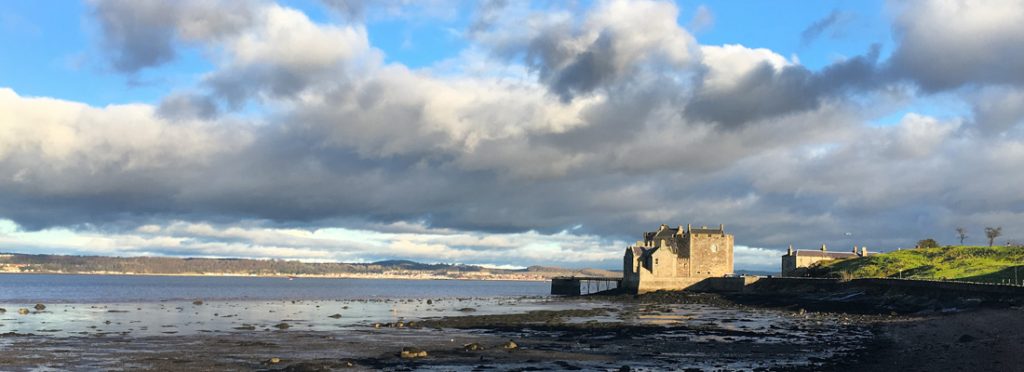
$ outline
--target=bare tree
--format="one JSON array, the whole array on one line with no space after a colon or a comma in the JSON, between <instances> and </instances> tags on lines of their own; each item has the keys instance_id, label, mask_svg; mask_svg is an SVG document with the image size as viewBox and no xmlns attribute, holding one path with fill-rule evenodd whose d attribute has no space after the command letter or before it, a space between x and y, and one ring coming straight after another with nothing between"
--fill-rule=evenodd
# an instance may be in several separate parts
<instances>
[{"instance_id":1,"label":"bare tree","mask_svg":"<svg viewBox=\"0 0 1024 372\"><path fill-rule=\"evenodd\" d=\"M967 236L966 229L962 227L957 227L956 230L958 238L959 237L961 247L963 244L964 240Z\"/></svg>"},{"instance_id":2,"label":"bare tree","mask_svg":"<svg viewBox=\"0 0 1024 372\"><path fill-rule=\"evenodd\" d=\"M990 227L986 227L985 230L986 235L989 240L989 247L993 246L994 241L997 237L1001 236L1001 227L996 227L994 228Z\"/></svg>"}]
</instances>

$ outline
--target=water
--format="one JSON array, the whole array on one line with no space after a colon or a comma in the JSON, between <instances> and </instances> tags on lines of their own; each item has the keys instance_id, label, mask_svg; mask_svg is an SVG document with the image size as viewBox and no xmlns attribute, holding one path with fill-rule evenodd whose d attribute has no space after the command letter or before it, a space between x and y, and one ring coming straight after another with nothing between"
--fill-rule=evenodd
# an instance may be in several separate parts
<instances>
[{"instance_id":1,"label":"water","mask_svg":"<svg viewBox=\"0 0 1024 372\"><path fill-rule=\"evenodd\" d=\"M112 303L149 302L198 299L207 300L317 300L401 298L497 297L518 296L544 296L550 292L549 282L521 281L429 280L309 278L290 279L284 278L184 276L72 275L24 274L0 274L0 303Z\"/></svg>"}]
</instances>

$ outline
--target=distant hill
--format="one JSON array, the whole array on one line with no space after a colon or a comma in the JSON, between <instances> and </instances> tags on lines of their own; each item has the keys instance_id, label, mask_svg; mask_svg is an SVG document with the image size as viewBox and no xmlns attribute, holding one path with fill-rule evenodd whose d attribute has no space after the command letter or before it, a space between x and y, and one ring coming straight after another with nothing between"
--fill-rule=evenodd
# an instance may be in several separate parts
<instances>
[{"instance_id":1,"label":"distant hill","mask_svg":"<svg viewBox=\"0 0 1024 372\"><path fill-rule=\"evenodd\" d=\"M983 282L1000 282L1004 280L1014 280L1014 270L1017 269L1017 280L1024 280L1024 246L1009 247L951 246L949 247L908 249L858 258L823 262L811 267L808 272L811 276L826 277L896 277L926 279L941 279Z\"/></svg>"},{"instance_id":2,"label":"distant hill","mask_svg":"<svg viewBox=\"0 0 1024 372\"><path fill-rule=\"evenodd\" d=\"M576 270L561 268L536 266L525 269L500 269L460 264L427 264L404 260L389 260L370 263L313 263L290 260L267 260L231 258L223 259L201 258L73 256L63 255L36 255L12 253L0 253L0 272L111 274L193 275L310 276L384 278L465 279L496 279L541 280L563 275L575 275L620 277L621 273L606 270L590 269Z\"/></svg>"}]
</instances>

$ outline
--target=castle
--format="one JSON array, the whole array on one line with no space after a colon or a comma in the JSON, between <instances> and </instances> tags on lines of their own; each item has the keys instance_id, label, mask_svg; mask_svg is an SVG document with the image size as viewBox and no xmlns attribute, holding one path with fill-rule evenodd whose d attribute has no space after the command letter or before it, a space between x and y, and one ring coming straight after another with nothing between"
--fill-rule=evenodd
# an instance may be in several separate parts
<instances>
[{"instance_id":1,"label":"castle","mask_svg":"<svg viewBox=\"0 0 1024 372\"><path fill-rule=\"evenodd\" d=\"M662 290L682 290L710 277L722 277L733 273L733 236L725 233L723 224L716 228L702 227L694 230L691 226L672 228L662 224L657 231L643 233L643 239L625 250L622 287L636 293L641 293Z\"/></svg>"}]
</instances>

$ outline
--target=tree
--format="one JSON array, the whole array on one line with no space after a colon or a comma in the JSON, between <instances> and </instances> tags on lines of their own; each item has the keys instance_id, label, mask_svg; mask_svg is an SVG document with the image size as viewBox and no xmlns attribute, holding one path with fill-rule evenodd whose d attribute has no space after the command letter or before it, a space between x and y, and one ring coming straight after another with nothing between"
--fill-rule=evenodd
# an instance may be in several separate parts
<instances>
[{"instance_id":1,"label":"tree","mask_svg":"<svg viewBox=\"0 0 1024 372\"><path fill-rule=\"evenodd\" d=\"M965 238L967 237L966 229L962 227L957 227L956 230L958 238L959 236L960 241L960 245L962 246Z\"/></svg>"},{"instance_id":2,"label":"tree","mask_svg":"<svg viewBox=\"0 0 1024 372\"><path fill-rule=\"evenodd\" d=\"M922 248L937 248L940 246L939 245L936 240L935 240L931 238L926 238L928 239L924 239L917 242L917 247Z\"/></svg>"},{"instance_id":3,"label":"tree","mask_svg":"<svg viewBox=\"0 0 1024 372\"><path fill-rule=\"evenodd\" d=\"M994 242L994 241L997 237L1001 236L1001 227L996 227L994 228L990 227L986 227L985 230L986 235L989 240L989 247L993 246Z\"/></svg>"}]
</instances>

